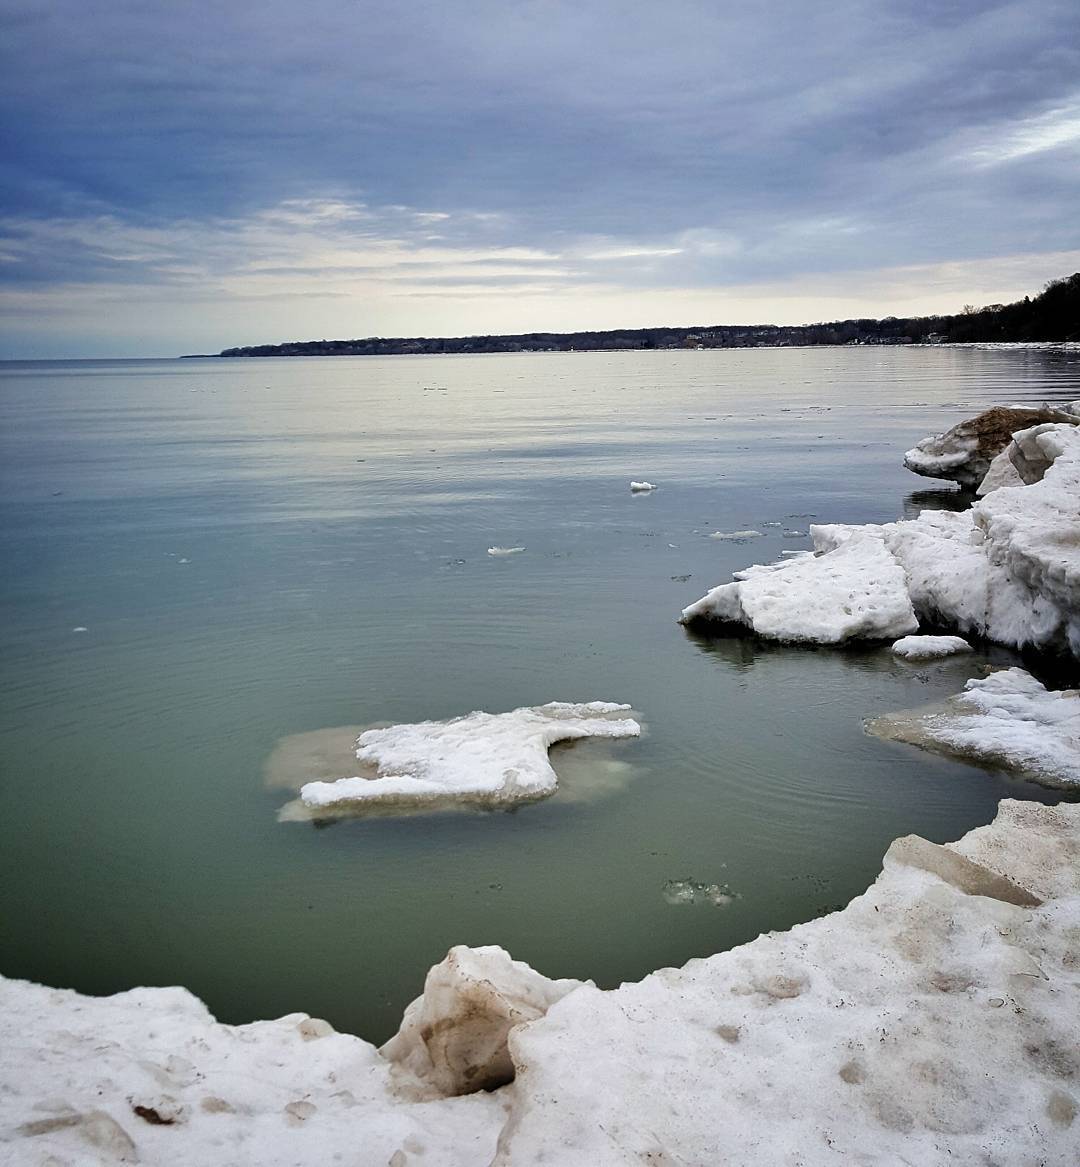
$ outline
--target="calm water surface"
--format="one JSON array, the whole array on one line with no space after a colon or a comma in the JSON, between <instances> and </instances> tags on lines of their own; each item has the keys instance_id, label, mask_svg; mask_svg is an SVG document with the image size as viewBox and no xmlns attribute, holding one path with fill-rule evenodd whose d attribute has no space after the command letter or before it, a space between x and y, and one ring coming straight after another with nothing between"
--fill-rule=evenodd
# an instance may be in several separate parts
<instances>
[{"instance_id":1,"label":"calm water surface","mask_svg":"<svg viewBox=\"0 0 1080 1167\"><path fill-rule=\"evenodd\" d=\"M739 567L807 546L810 521L883 522L951 499L902 469L899 456L913 441L993 402L1080 398L1080 358L1046 351L933 348L780 350L420 358L49 363L0 365L0 721L3 773L0 813L0 972L101 994L141 984L186 984L229 1022L303 1009L376 1040L389 1035L427 970L453 943L498 943L550 975L591 977L606 987L817 915L866 888L890 839L914 831L944 841L991 819L999 797L1053 797L1037 788L863 735L863 717L941 698L988 663L985 653L916 668L879 649L802 651L690 636L675 623L680 608ZM507 814L455 813L348 821L325 827L278 821L278 811L307 776L266 762L311 731L591 698L631 702L648 728L640 742L580 744L554 752L566 785L554 799ZM664 885L686 879L730 886L730 906L668 903ZM708 533L752 528L769 533L743 545L710 540ZM631 477L661 484L653 495L631 496ZM511 558L489 558L490 545L526 547Z\"/></svg>"}]
</instances>

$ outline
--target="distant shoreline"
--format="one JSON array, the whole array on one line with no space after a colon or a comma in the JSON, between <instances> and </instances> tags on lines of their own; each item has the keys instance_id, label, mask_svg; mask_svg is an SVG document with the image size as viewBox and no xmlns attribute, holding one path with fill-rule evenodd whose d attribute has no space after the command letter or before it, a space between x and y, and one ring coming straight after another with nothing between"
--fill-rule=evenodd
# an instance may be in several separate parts
<instances>
[{"instance_id":1,"label":"distant shoreline","mask_svg":"<svg viewBox=\"0 0 1080 1167\"><path fill-rule=\"evenodd\" d=\"M522 352L631 351L686 349L937 344L948 343L1080 342L1080 273L1049 283L1041 294L1008 305L996 304L979 309L969 306L960 314L916 317L859 318L805 325L721 325L528 333L435 338L411 337L300 341L227 348L216 354L185 354L186 359L243 357L441 355Z\"/></svg>"}]
</instances>

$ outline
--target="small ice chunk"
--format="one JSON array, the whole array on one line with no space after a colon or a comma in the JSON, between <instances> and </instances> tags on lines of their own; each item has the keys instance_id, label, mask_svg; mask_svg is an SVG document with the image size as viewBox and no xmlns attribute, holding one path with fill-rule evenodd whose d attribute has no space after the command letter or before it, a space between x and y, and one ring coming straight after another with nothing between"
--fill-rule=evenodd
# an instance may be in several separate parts
<instances>
[{"instance_id":1,"label":"small ice chunk","mask_svg":"<svg viewBox=\"0 0 1080 1167\"><path fill-rule=\"evenodd\" d=\"M687 905L700 905L704 904L720 908L728 907L737 897L727 884L703 883L690 879L666 881L661 892L666 902L674 906Z\"/></svg>"},{"instance_id":2,"label":"small ice chunk","mask_svg":"<svg viewBox=\"0 0 1080 1167\"><path fill-rule=\"evenodd\" d=\"M72 629L72 633L84 633L88 632L88 628L84 626L77 626Z\"/></svg>"},{"instance_id":3,"label":"small ice chunk","mask_svg":"<svg viewBox=\"0 0 1080 1167\"><path fill-rule=\"evenodd\" d=\"M636 493L649 492L657 489L656 485L646 481L630 481L630 488L631 492Z\"/></svg>"},{"instance_id":4,"label":"small ice chunk","mask_svg":"<svg viewBox=\"0 0 1080 1167\"><path fill-rule=\"evenodd\" d=\"M919 660L943 657L955 654L971 652L972 648L966 640L957 636L910 635L897 640L892 646L893 653L906 659Z\"/></svg>"},{"instance_id":5,"label":"small ice chunk","mask_svg":"<svg viewBox=\"0 0 1080 1167\"><path fill-rule=\"evenodd\" d=\"M476 712L446 721L430 721L368 730L358 737L356 755L371 775L310 782L301 788L301 800L308 809L365 802L409 806L468 802L494 806L508 806L554 794L558 781L548 759L548 748L556 742L591 737L624 738L640 735L640 724L631 718L611 716L629 711L631 706L607 702L573 703L554 702L500 714Z\"/></svg>"},{"instance_id":6,"label":"small ice chunk","mask_svg":"<svg viewBox=\"0 0 1080 1167\"><path fill-rule=\"evenodd\" d=\"M960 757L978 763L1003 767L1049 786L1080 787L1080 690L1050 691L1023 669L1013 667L968 681L964 691L935 706L878 717L867 724L871 734Z\"/></svg>"},{"instance_id":7,"label":"small ice chunk","mask_svg":"<svg viewBox=\"0 0 1080 1167\"><path fill-rule=\"evenodd\" d=\"M487 555L494 557L503 557L513 555L524 551L525 547L521 546L515 547L506 547L495 546L487 548Z\"/></svg>"},{"instance_id":8,"label":"small ice chunk","mask_svg":"<svg viewBox=\"0 0 1080 1167\"><path fill-rule=\"evenodd\" d=\"M742 542L749 539L763 536L763 532L753 529L749 529L730 532L713 531L708 537L712 539L724 541Z\"/></svg>"}]
</instances>

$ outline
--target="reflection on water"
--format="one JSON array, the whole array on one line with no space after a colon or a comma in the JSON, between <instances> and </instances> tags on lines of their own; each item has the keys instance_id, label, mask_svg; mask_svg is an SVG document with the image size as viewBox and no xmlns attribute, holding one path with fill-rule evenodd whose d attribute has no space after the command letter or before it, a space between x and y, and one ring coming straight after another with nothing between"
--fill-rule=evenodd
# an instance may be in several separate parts
<instances>
[{"instance_id":1,"label":"reflection on water","mask_svg":"<svg viewBox=\"0 0 1080 1167\"><path fill-rule=\"evenodd\" d=\"M931 510L961 512L969 509L978 498L973 491L957 488L941 488L918 490L909 494L903 499L903 518L916 518L922 510Z\"/></svg>"},{"instance_id":2,"label":"reflection on water","mask_svg":"<svg viewBox=\"0 0 1080 1167\"><path fill-rule=\"evenodd\" d=\"M684 636L702 653L739 670L748 670L756 665L771 664L785 670L794 669L809 674L827 664L834 669L884 673L894 673L900 660L889 651L888 645L859 643L842 647L808 644L791 645L761 637L738 626L727 627L715 621L700 621L683 628Z\"/></svg>"}]
</instances>

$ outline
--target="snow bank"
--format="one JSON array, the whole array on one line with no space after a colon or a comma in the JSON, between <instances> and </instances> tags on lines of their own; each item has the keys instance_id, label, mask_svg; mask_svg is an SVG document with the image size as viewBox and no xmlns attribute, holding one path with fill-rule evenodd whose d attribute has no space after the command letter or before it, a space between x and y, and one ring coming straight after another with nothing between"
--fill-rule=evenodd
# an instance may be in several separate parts
<instances>
[{"instance_id":1,"label":"snow bank","mask_svg":"<svg viewBox=\"0 0 1080 1167\"><path fill-rule=\"evenodd\" d=\"M776 1165L1041 1163L1061 1167L1074 1165L1080 1129L1080 1005L1076 973L1076 929L1080 922L1080 807L1003 802L996 822L945 848L911 836L892 845L877 883L842 912L677 969L666 969L612 992L580 988L552 1007L543 1019L511 1032L509 1045L517 1069L512 1117L499 1142L498 1167L550 1162L561 1167L624 1167L632 1163Z\"/></svg>"},{"instance_id":2,"label":"snow bank","mask_svg":"<svg viewBox=\"0 0 1080 1167\"><path fill-rule=\"evenodd\" d=\"M868 730L878 736L953 755L981 764L999 766L1049 786L1080 787L1080 691L1049 691L1026 671L1014 667L968 681L964 691L943 703L920 710L883 716L868 722Z\"/></svg>"},{"instance_id":3,"label":"snow bank","mask_svg":"<svg viewBox=\"0 0 1080 1167\"><path fill-rule=\"evenodd\" d=\"M1006 446L1016 431L1047 422L1070 421L1071 414L1048 406L1037 408L1015 408L998 406L962 422L943 433L925 438L904 454L904 466L920 475L954 481L967 488L974 489L984 478L992 461Z\"/></svg>"},{"instance_id":4,"label":"snow bank","mask_svg":"<svg viewBox=\"0 0 1080 1167\"><path fill-rule=\"evenodd\" d=\"M954 636L912 635L897 640L892 646L892 653L905 659L918 660L937 658L972 651L971 646L962 638Z\"/></svg>"},{"instance_id":5,"label":"snow bank","mask_svg":"<svg viewBox=\"0 0 1080 1167\"><path fill-rule=\"evenodd\" d=\"M510 1099L495 1094L405 1104L394 1085L392 1067L372 1045L302 1013L236 1027L217 1023L200 1001L182 988L142 988L100 999L0 977L0 1161L28 1167L102 1167L125 1163L179 1167L279 1167L340 1162L366 1167L423 1163L433 1166L487 1164L493 1156Z\"/></svg>"},{"instance_id":6,"label":"snow bank","mask_svg":"<svg viewBox=\"0 0 1080 1167\"><path fill-rule=\"evenodd\" d=\"M630 481L630 491L636 493L649 492L657 489L657 486L646 481Z\"/></svg>"},{"instance_id":7,"label":"snow bank","mask_svg":"<svg viewBox=\"0 0 1080 1167\"><path fill-rule=\"evenodd\" d=\"M923 511L916 519L858 527L837 524L811 526L815 557L737 572L736 582L719 586L682 612L683 623L704 618L744 625L761 635L784 640L835 643L851 639L890 638L914 631L918 621L946 626L1003 644L1069 651L1080 656L1080 427L1058 422L1018 432L1012 440L1034 480L991 490L966 512ZM1005 471L990 471L1000 481Z\"/></svg>"},{"instance_id":8,"label":"snow bank","mask_svg":"<svg viewBox=\"0 0 1080 1167\"><path fill-rule=\"evenodd\" d=\"M446 721L432 721L371 729L358 736L356 756L364 771L358 776L306 783L301 789L301 802L310 809L355 804L435 805L465 801L501 807L545 797L555 792L558 780L548 761L548 748L556 742L591 737L622 738L640 735L640 726L634 719L613 717L631 707L602 701L580 704L554 702L501 714L476 712Z\"/></svg>"},{"instance_id":9,"label":"snow bank","mask_svg":"<svg viewBox=\"0 0 1080 1167\"><path fill-rule=\"evenodd\" d=\"M610 991L542 977L497 948L457 949L434 971L383 1053L304 1014L238 1027L221 1025L184 989L140 989L101 1000L0 978L0 1144L12 1162L40 1167L56 1163L261 1167L340 1162L366 1167L532 1167L623 1167L634 1162L820 1167L837 1163L1036 1163L1073 1167L1080 1128L1080 1011L1075 941L1080 932L1080 806L1005 802L994 823L943 847L911 835L892 844L877 882L841 912ZM512 1084L462 1097L443 1096L512 1078Z\"/></svg>"}]
</instances>

